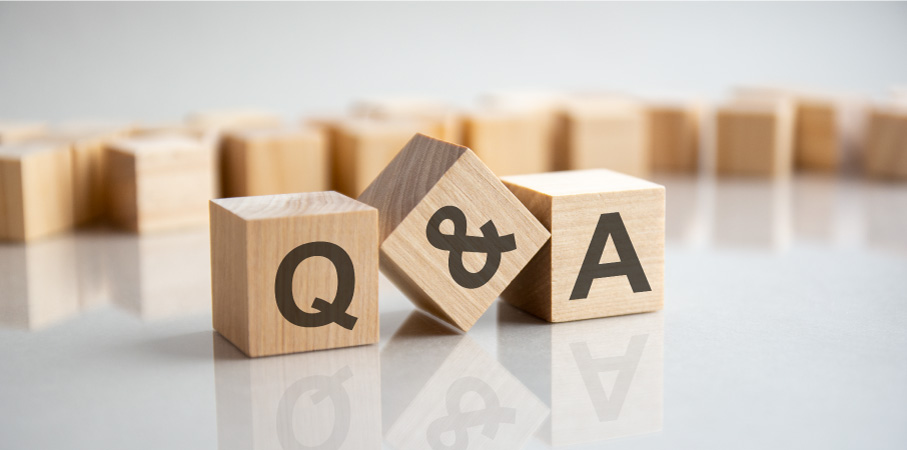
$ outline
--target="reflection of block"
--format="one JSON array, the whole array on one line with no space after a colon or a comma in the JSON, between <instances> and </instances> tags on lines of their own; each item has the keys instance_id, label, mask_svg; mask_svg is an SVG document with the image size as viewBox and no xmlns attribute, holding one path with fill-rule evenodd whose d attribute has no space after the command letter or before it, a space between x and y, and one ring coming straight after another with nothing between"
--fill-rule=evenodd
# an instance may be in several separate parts
<instances>
[{"instance_id":1,"label":"reflection of block","mask_svg":"<svg viewBox=\"0 0 907 450\"><path fill-rule=\"evenodd\" d=\"M867 127L867 135L864 156L864 168L866 173L872 176L884 178L907 178L907 106L890 106L886 107L876 107L871 110Z\"/></svg>"},{"instance_id":2,"label":"reflection of block","mask_svg":"<svg viewBox=\"0 0 907 450\"><path fill-rule=\"evenodd\" d=\"M68 146L64 143L48 141L31 141L18 144L0 145L0 239L25 241L62 231L71 228L74 222L73 207L72 157Z\"/></svg>"},{"instance_id":3,"label":"reflection of block","mask_svg":"<svg viewBox=\"0 0 907 450\"><path fill-rule=\"evenodd\" d=\"M775 176L790 175L793 164L793 113L789 103L781 102L753 102L728 104L718 107L716 113L716 147L717 169L720 174Z\"/></svg>"},{"instance_id":4,"label":"reflection of block","mask_svg":"<svg viewBox=\"0 0 907 450\"><path fill-rule=\"evenodd\" d=\"M716 245L722 247L739 247L760 248L772 250L783 250L789 244L792 226L790 209L791 201L790 183L787 179L773 180L743 179L719 179L715 187L715 196L713 209L714 219L712 236Z\"/></svg>"},{"instance_id":5,"label":"reflection of block","mask_svg":"<svg viewBox=\"0 0 907 450\"><path fill-rule=\"evenodd\" d=\"M585 98L567 103L564 112L565 161L557 165L557 169L581 169L604 168L635 176L646 176L649 171L648 126L645 110L639 102L626 99L604 98Z\"/></svg>"},{"instance_id":6,"label":"reflection of block","mask_svg":"<svg viewBox=\"0 0 907 450\"><path fill-rule=\"evenodd\" d=\"M481 110L467 114L464 123L464 145L469 146L496 175L524 174L548 171L552 164L550 131L546 127L547 116L540 113L513 112L496 110Z\"/></svg>"},{"instance_id":7,"label":"reflection of block","mask_svg":"<svg viewBox=\"0 0 907 450\"><path fill-rule=\"evenodd\" d=\"M504 177L503 182L551 232L551 239L503 293L501 297L513 305L548 321L557 322L661 310L663 304L665 193L664 187L647 181L607 170L571 171Z\"/></svg>"},{"instance_id":8,"label":"reflection of block","mask_svg":"<svg viewBox=\"0 0 907 450\"><path fill-rule=\"evenodd\" d=\"M12 122L0 121L0 144L9 144L21 142L40 137L45 134L47 128L44 124L35 122Z\"/></svg>"},{"instance_id":9,"label":"reflection of block","mask_svg":"<svg viewBox=\"0 0 907 450\"><path fill-rule=\"evenodd\" d=\"M329 157L324 136L321 132L311 129L261 129L230 132L226 134L223 150L223 194L228 197L234 197L320 191L329 189Z\"/></svg>"},{"instance_id":10,"label":"reflection of block","mask_svg":"<svg viewBox=\"0 0 907 450\"><path fill-rule=\"evenodd\" d=\"M687 172L696 172L699 164L699 137L700 113L697 105L663 103L648 105L646 109L649 126L649 136L648 140L651 164L653 169L664 171Z\"/></svg>"},{"instance_id":11,"label":"reflection of block","mask_svg":"<svg viewBox=\"0 0 907 450\"><path fill-rule=\"evenodd\" d=\"M211 201L211 249L214 328L249 356L261 356L376 343L378 339L378 215L375 209L334 192L320 192L223 199Z\"/></svg>"},{"instance_id":12,"label":"reflection of block","mask_svg":"<svg viewBox=\"0 0 907 450\"><path fill-rule=\"evenodd\" d=\"M419 312L413 312L382 351L382 392L395 395L386 401L382 415L387 443L396 450L439 448L522 448L547 416L547 408L524 386L466 335L453 335L442 324Z\"/></svg>"},{"instance_id":13,"label":"reflection of block","mask_svg":"<svg viewBox=\"0 0 907 450\"><path fill-rule=\"evenodd\" d=\"M548 238L549 234L468 148L417 134L365 191L359 199L379 209L382 271L418 306L465 331L471 327Z\"/></svg>"},{"instance_id":14,"label":"reflection of block","mask_svg":"<svg viewBox=\"0 0 907 450\"><path fill-rule=\"evenodd\" d=\"M115 141L108 146L109 216L117 226L133 231L143 232L202 225L207 222L207 201L213 197L213 156L211 150L203 141L180 136L154 136Z\"/></svg>"},{"instance_id":15,"label":"reflection of block","mask_svg":"<svg viewBox=\"0 0 907 450\"><path fill-rule=\"evenodd\" d=\"M33 243L24 244L0 243L0 291L3 295L0 304L0 325L33 329L41 328L77 314L79 310L79 293L74 240L71 233Z\"/></svg>"},{"instance_id":16,"label":"reflection of block","mask_svg":"<svg viewBox=\"0 0 907 450\"><path fill-rule=\"evenodd\" d=\"M377 346L371 346L284 356L279 358L247 359L224 339L215 333L213 343L218 445L220 450L285 449L314 448L345 450L381 448L381 402L379 356Z\"/></svg>"},{"instance_id":17,"label":"reflection of block","mask_svg":"<svg viewBox=\"0 0 907 450\"><path fill-rule=\"evenodd\" d=\"M663 318L661 312L551 325L537 320L505 304L498 304L498 358L504 366L523 382L551 408L550 417L540 431L540 437L550 445L559 446L587 443L660 431L663 420Z\"/></svg>"}]
</instances>

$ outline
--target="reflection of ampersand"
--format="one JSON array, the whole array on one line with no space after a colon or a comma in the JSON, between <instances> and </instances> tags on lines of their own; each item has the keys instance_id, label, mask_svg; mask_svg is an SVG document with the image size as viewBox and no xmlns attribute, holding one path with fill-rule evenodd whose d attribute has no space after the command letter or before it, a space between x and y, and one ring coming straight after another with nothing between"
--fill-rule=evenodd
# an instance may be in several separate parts
<instances>
[{"instance_id":1,"label":"reflection of ampersand","mask_svg":"<svg viewBox=\"0 0 907 450\"><path fill-rule=\"evenodd\" d=\"M499 399L493 389L486 383L480 379L473 377L463 377L454 382L447 391L446 400L446 408L448 415L435 420L428 426L426 436L431 449L459 450L466 449L469 444L468 428L482 426L482 434L490 439L494 439L497 434L499 425L503 423L514 424L516 417L516 410L512 408L501 407ZM471 392L477 394L484 401L484 408L480 410L463 412L461 402L464 395ZM454 442L449 445L442 442L441 435L446 432L454 432Z\"/></svg>"},{"instance_id":2,"label":"reflection of ampersand","mask_svg":"<svg viewBox=\"0 0 907 450\"><path fill-rule=\"evenodd\" d=\"M286 255L279 265L275 282L275 295L279 311L290 322L301 327L318 327L334 323L351 331L358 319L346 312L352 301L355 288L355 275L353 263L346 251L334 243L318 241L304 244L295 248ZM330 303L320 298L315 298L311 306L320 313L309 313L300 309L296 304L293 295L293 277L299 264L306 259L315 256L320 256L328 259L334 264L337 274L337 289L335 299Z\"/></svg>"},{"instance_id":3,"label":"reflection of ampersand","mask_svg":"<svg viewBox=\"0 0 907 450\"><path fill-rule=\"evenodd\" d=\"M347 380L352 376L351 369L347 366L338 371L332 376L317 375L304 378L297 381L286 390L279 401L277 415L277 425L278 439L284 449L339 449L346 439L350 430L351 414L350 398L343 384ZM334 416L334 425L328 438L321 443L313 446L302 444L297 437L293 427L293 410L302 395L310 391L314 391L310 398L313 404L319 404L328 398L333 406Z\"/></svg>"},{"instance_id":4,"label":"reflection of ampersand","mask_svg":"<svg viewBox=\"0 0 907 450\"><path fill-rule=\"evenodd\" d=\"M467 220L463 212L455 206L445 206L436 211L427 223L426 234L428 241L435 247L441 250L449 251L448 265L451 276L460 286L469 289L473 289L483 286L494 276L500 264L502 253L512 251L516 249L514 234L500 236L494 223L490 220L481 227L483 237L471 236L467 235ZM482 269L474 273L467 270L463 264L463 252L486 253L486 260ZM439 226L446 220L451 220L454 225L454 234L442 234Z\"/></svg>"},{"instance_id":5,"label":"reflection of ampersand","mask_svg":"<svg viewBox=\"0 0 907 450\"><path fill-rule=\"evenodd\" d=\"M638 335L631 338L624 356L592 358L588 344L584 342L580 343L572 343L570 347L579 370L593 403L599 422L615 421L619 417L647 341L649 335ZM619 371L610 396L604 391L599 374L613 371Z\"/></svg>"}]
</instances>

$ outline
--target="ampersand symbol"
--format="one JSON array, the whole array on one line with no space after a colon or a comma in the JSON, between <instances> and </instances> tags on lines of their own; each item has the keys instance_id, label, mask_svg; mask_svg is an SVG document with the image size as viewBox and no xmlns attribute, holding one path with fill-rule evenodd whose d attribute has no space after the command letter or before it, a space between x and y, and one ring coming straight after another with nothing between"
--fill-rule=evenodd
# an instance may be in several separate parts
<instances>
[{"instance_id":1,"label":"ampersand symbol","mask_svg":"<svg viewBox=\"0 0 907 450\"><path fill-rule=\"evenodd\" d=\"M493 389L486 383L480 379L473 377L463 377L454 382L447 391L446 404L447 416L435 420L428 426L426 437L431 448L435 450L462 450L468 448L469 442L468 428L482 426L482 434L490 439L494 439L501 423L514 424L516 419L516 412L514 408L501 407L499 399ZM484 408L480 410L463 412L461 408L461 402L464 395L471 392L476 394L483 400ZM448 445L441 441L441 435L446 432L454 432L454 440L452 444Z\"/></svg>"},{"instance_id":2,"label":"ampersand symbol","mask_svg":"<svg viewBox=\"0 0 907 450\"><path fill-rule=\"evenodd\" d=\"M483 286L493 277L500 265L502 253L516 250L516 245L514 235L500 236L494 223L490 220L480 227L483 237L471 236L467 235L467 220L464 213L455 206L445 206L436 211L427 223L426 234L428 241L436 248L449 252L448 263L449 271L453 279L461 286L468 289L473 289ZM482 269L474 273L466 269L463 264L463 252L477 252L486 254L486 260ZM442 234L439 226L446 220L451 220L454 225L454 234Z\"/></svg>"},{"instance_id":3,"label":"ampersand symbol","mask_svg":"<svg viewBox=\"0 0 907 450\"><path fill-rule=\"evenodd\" d=\"M275 281L275 295L278 308L282 315L290 322L301 327L318 327L334 323L351 331L358 319L346 312L352 301L355 288L355 275L353 263L346 251L334 243L319 241L307 243L296 247L286 255L279 265ZM316 297L312 303L312 307L320 313L309 313L302 310L296 305L292 290L294 273L299 264L306 259L315 256L325 257L334 264L337 274L337 290L333 303Z\"/></svg>"}]
</instances>

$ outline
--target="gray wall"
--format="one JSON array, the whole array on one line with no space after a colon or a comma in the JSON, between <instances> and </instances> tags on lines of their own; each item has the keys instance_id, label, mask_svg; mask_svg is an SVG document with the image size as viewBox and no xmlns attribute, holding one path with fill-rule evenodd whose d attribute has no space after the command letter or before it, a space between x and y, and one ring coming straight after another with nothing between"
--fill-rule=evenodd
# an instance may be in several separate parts
<instances>
[{"instance_id":1,"label":"gray wall","mask_svg":"<svg viewBox=\"0 0 907 450\"><path fill-rule=\"evenodd\" d=\"M100 117L147 119L177 118L192 109L241 105L260 106L291 114L337 109L364 95L408 93L442 97L466 104L485 90L506 88L616 88L696 91L715 97L736 83L774 81L881 94L893 83L907 83L907 4L753 3L744 4L618 3L403 3L159 4L0 3L0 119Z\"/></svg>"}]
</instances>

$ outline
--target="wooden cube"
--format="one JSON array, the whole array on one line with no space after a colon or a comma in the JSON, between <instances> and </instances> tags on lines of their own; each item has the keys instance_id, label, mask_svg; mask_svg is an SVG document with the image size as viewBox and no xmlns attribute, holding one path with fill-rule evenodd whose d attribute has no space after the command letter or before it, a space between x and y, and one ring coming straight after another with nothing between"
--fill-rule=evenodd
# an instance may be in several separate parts
<instances>
[{"instance_id":1,"label":"wooden cube","mask_svg":"<svg viewBox=\"0 0 907 450\"><path fill-rule=\"evenodd\" d=\"M389 97L387 98L376 98L361 100L352 105L352 115L356 117L381 120L399 120L419 122L423 124L423 132L428 135L443 140L461 144L463 136L461 114L451 105L442 101L424 98Z\"/></svg>"},{"instance_id":2,"label":"wooden cube","mask_svg":"<svg viewBox=\"0 0 907 450\"><path fill-rule=\"evenodd\" d=\"M73 200L72 158L69 146L65 143L54 141L37 141L0 145L0 239L26 241L69 229L74 225Z\"/></svg>"},{"instance_id":3,"label":"wooden cube","mask_svg":"<svg viewBox=\"0 0 907 450\"><path fill-rule=\"evenodd\" d=\"M482 161L498 176L542 172L550 170L552 166L550 132L546 127L547 116L534 112L519 112L487 109L467 113L464 120L464 135L463 144L474 150Z\"/></svg>"},{"instance_id":4,"label":"wooden cube","mask_svg":"<svg viewBox=\"0 0 907 450\"><path fill-rule=\"evenodd\" d=\"M131 138L112 142L107 149L107 166L109 189L109 215L114 225L131 231L145 232L204 225L208 222L207 201L213 197L214 159L212 149L201 140L178 136L151 136L142 138Z\"/></svg>"},{"instance_id":5,"label":"wooden cube","mask_svg":"<svg viewBox=\"0 0 907 450\"><path fill-rule=\"evenodd\" d=\"M211 248L214 328L246 354L253 357L370 344L378 341L378 214L375 209L335 192L320 192L223 199L211 201Z\"/></svg>"},{"instance_id":6,"label":"wooden cube","mask_svg":"<svg viewBox=\"0 0 907 450\"><path fill-rule=\"evenodd\" d=\"M559 322L653 311L662 309L664 293L665 188L659 185L626 175L602 169L581 171L571 171L504 177L503 182L551 232L551 239L503 293L502 298L513 305L550 322Z\"/></svg>"},{"instance_id":7,"label":"wooden cube","mask_svg":"<svg viewBox=\"0 0 907 450\"><path fill-rule=\"evenodd\" d=\"M771 176L787 176L792 172L793 162L793 112L789 102L737 102L723 105L717 108L715 128L716 137L715 146L717 170L719 174L734 175Z\"/></svg>"},{"instance_id":8,"label":"wooden cube","mask_svg":"<svg viewBox=\"0 0 907 450\"><path fill-rule=\"evenodd\" d=\"M35 122L22 122L0 121L0 145L17 143L41 137L46 134L47 128L43 123Z\"/></svg>"},{"instance_id":9,"label":"wooden cube","mask_svg":"<svg viewBox=\"0 0 907 450\"><path fill-rule=\"evenodd\" d=\"M290 129L284 128L231 131L226 134L223 149L222 181L223 185L223 194L228 197L252 196L304 192L324 191L330 187L329 172L329 154L324 133L314 129Z\"/></svg>"},{"instance_id":10,"label":"wooden cube","mask_svg":"<svg viewBox=\"0 0 907 450\"><path fill-rule=\"evenodd\" d=\"M556 169L583 169L604 168L635 176L647 176L649 172L648 123L644 107L640 102L630 99L605 97L581 97L565 103L563 115L563 127L564 150L556 164Z\"/></svg>"},{"instance_id":11,"label":"wooden cube","mask_svg":"<svg viewBox=\"0 0 907 450\"><path fill-rule=\"evenodd\" d=\"M664 314L660 312L550 325L503 303L497 303L497 357L501 364L551 408L549 418L535 435L544 443L554 447L603 442L607 440L662 431L664 402Z\"/></svg>"},{"instance_id":12,"label":"wooden cube","mask_svg":"<svg viewBox=\"0 0 907 450\"><path fill-rule=\"evenodd\" d=\"M907 104L899 105L877 106L871 109L867 126L866 142L863 162L865 171L868 175L881 178L896 178L907 179Z\"/></svg>"},{"instance_id":13,"label":"wooden cube","mask_svg":"<svg viewBox=\"0 0 907 450\"><path fill-rule=\"evenodd\" d=\"M201 129L211 129L222 130L260 128L273 128L282 126L283 120L278 114L260 109L248 108L228 108L226 109L214 109L197 111L189 114L186 119L186 123L193 127Z\"/></svg>"},{"instance_id":14,"label":"wooden cube","mask_svg":"<svg viewBox=\"0 0 907 450\"><path fill-rule=\"evenodd\" d=\"M549 233L503 185L470 149L417 134L361 196L359 200L378 208L380 214L381 240L381 270L418 306L466 332L472 326L549 237Z\"/></svg>"},{"instance_id":15,"label":"wooden cube","mask_svg":"<svg viewBox=\"0 0 907 450\"><path fill-rule=\"evenodd\" d=\"M384 438L391 447L399 450L439 448L457 448L516 449L523 448L548 415L548 408L525 386L467 335L460 334L421 312L415 310L406 319L381 352L382 382L381 390L384 396L394 400L383 403Z\"/></svg>"},{"instance_id":16,"label":"wooden cube","mask_svg":"<svg viewBox=\"0 0 907 450\"><path fill-rule=\"evenodd\" d=\"M651 165L654 170L662 171L696 173L699 167L700 123L700 108L697 104L683 103L651 103L646 106L646 111L649 127L649 135L648 140Z\"/></svg>"}]
</instances>

